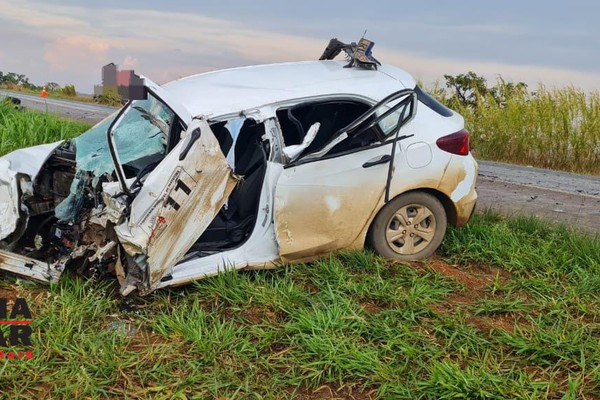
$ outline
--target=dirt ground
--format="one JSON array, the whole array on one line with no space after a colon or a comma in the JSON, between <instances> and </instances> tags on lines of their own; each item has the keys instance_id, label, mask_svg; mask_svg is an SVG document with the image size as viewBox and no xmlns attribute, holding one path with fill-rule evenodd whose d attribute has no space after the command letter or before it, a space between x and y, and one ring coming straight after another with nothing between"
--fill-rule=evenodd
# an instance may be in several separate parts
<instances>
[{"instance_id":1,"label":"dirt ground","mask_svg":"<svg viewBox=\"0 0 600 400\"><path fill-rule=\"evenodd\" d=\"M477 183L478 201L477 206L479 210L490 209L509 215L535 215L555 223L565 223L574 228L595 233L600 233L600 196L569 192L560 190L543 188L535 186L506 182L499 179L479 176Z\"/></svg>"}]
</instances>

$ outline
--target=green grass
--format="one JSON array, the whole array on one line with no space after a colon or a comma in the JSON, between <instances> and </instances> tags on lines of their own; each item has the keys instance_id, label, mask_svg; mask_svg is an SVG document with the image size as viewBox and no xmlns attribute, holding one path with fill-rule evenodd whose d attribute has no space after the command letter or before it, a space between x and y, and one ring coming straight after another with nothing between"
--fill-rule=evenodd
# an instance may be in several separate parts
<instances>
[{"instance_id":1,"label":"green grass","mask_svg":"<svg viewBox=\"0 0 600 400\"><path fill-rule=\"evenodd\" d=\"M50 114L27 110L17 110L11 105L0 102L0 156L20 148L28 147L43 143L50 143L65 139L72 138L77 136L89 128L88 124L73 121L65 120Z\"/></svg>"},{"instance_id":2,"label":"green grass","mask_svg":"<svg viewBox=\"0 0 600 400\"><path fill-rule=\"evenodd\" d=\"M361 398L494 399L597 398L600 394L600 299L600 240L558 227L551 227L535 219L507 219L491 214L477 215L464 229L450 230L438 257L424 263L392 263L367 252L341 253L311 264L290 266L271 271L229 272L180 289L161 290L145 298L119 299L114 285L67 277L49 290L25 281L3 278L0 288L29 298L34 312L34 360L7 363L0 374L0 392L10 398L270 398L313 398L314 393Z\"/></svg>"},{"instance_id":3,"label":"green grass","mask_svg":"<svg viewBox=\"0 0 600 400\"><path fill-rule=\"evenodd\" d=\"M455 102L451 105L465 118L466 127L471 132L471 143L475 156L482 159L534 166L544 168L596 175L600 175L600 92L586 92L577 88L547 89L540 85L534 93L520 92L508 93L504 102L499 104L490 97L480 101L481 106L474 108L468 107ZM433 89L438 96L445 96L440 91Z\"/></svg>"}]
</instances>

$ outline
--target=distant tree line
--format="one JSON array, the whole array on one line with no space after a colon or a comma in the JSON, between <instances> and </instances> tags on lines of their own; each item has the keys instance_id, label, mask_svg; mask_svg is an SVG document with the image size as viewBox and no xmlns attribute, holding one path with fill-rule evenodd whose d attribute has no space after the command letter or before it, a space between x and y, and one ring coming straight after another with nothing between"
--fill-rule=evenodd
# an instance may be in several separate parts
<instances>
[{"instance_id":1,"label":"distant tree line","mask_svg":"<svg viewBox=\"0 0 600 400\"><path fill-rule=\"evenodd\" d=\"M7 86L19 86L28 89L34 90L38 88L42 89L41 88L29 82L29 78L25 75L12 72L2 73L4 72L0 71L0 85Z\"/></svg>"},{"instance_id":2,"label":"distant tree line","mask_svg":"<svg viewBox=\"0 0 600 400\"><path fill-rule=\"evenodd\" d=\"M433 94L453 109L459 106L465 106L471 108L476 108L492 101L499 105L503 104L507 98L527 94L527 85L522 82L515 83L506 81L499 76L496 85L489 86L485 78L469 70L467 74L451 75L444 75L445 81L445 88L436 87L432 90ZM43 87L31 83L26 75L12 72L4 73L0 70L0 86L11 88L22 88L34 91L41 91ZM66 85L62 88L57 82L48 82L45 86L47 91L61 94L67 96L77 96L75 85ZM122 102L118 96L113 99L96 98L96 101L103 103L118 104Z\"/></svg>"},{"instance_id":3,"label":"distant tree line","mask_svg":"<svg viewBox=\"0 0 600 400\"><path fill-rule=\"evenodd\" d=\"M77 95L75 86L70 84L62 87L56 82L49 82L42 86L39 86L31 83L26 75L10 72L5 73L0 70L0 87L5 87L11 89L24 89L34 91L41 91L45 85L47 92L61 93L60 94L73 97Z\"/></svg>"}]
</instances>

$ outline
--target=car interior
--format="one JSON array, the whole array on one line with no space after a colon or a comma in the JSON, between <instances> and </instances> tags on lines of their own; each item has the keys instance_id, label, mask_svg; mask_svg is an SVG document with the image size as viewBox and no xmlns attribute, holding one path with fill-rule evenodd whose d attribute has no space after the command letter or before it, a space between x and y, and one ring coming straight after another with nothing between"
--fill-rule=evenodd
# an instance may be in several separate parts
<instances>
[{"instance_id":1,"label":"car interior","mask_svg":"<svg viewBox=\"0 0 600 400\"><path fill-rule=\"evenodd\" d=\"M372 107L359 101L345 100L337 100L335 101L328 101L304 103L278 110L277 115L282 131L285 144L287 146L300 144L313 124L319 123L320 127L315 138L300 156L310 154L321 149L341 130L353 122ZM347 139L337 144L329 151L327 155L338 154L365 147L380 141L382 137L379 127L375 126L357 135L352 135ZM364 123L366 124L375 118L374 115Z\"/></svg>"},{"instance_id":2,"label":"car interior","mask_svg":"<svg viewBox=\"0 0 600 400\"><path fill-rule=\"evenodd\" d=\"M265 133L264 123L257 123L251 119L245 119L235 143L234 173L242 178L229 197L226 203L206 230L188 252L197 256L209 255L217 251L228 250L242 245L251 234L255 225L263 182L269 157L270 147L269 142L262 139ZM226 122L212 123L211 128L220 144L223 154L228 154L234 144L234 139L226 126Z\"/></svg>"}]
</instances>

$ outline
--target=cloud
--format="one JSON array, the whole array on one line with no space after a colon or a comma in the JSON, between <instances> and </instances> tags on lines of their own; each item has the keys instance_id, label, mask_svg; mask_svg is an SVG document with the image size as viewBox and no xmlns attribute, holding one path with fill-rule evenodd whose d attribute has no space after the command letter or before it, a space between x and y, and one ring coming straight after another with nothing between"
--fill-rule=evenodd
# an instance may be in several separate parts
<instances>
[{"instance_id":1,"label":"cloud","mask_svg":"<svg viewBox=\"0 0 600 400\"><path fill-rule=\"evenodd\" d=\"M473 60L455 60L421 55L412 53L395 51L387 48L377 54L378 58L392 64L402 67L419 79L423 80L427 84L432 84L438 80L442 80L444 74L454 75L471 71L484 76L493 83L500 74L506 81L524 82L531 86L536 86L540 83L555 87L574 86L589 90L600 90L600 74L567 69L547 67L535 65L521 65Z\"/></svg>"},{"instance_id":2,"label":"cloud","mask_svg":"<svg viewBox=\"0 0 600 400\"><path fill-rule=\"evenodd\" d=\"M107 62L110 45L102 40L90 37L75 35L74 36L60 37L47 46L44 56L44 58L52 70L58 71L87 68L94 68L103 63Z\"/></svg>"},{"instance_id":3,"label":"cloud","mask_svg":"<svg viewBox=\"0 0 600 400\"><path fill-rule=\"evenodd\" d=\"M19 28L10 30L11 41L20 41L20 34L37 35L45 64L40 65L37 75L43 75L45 80L78 79L76 83L91 91L92 85L98 82L102 65L108 62L122 60L120 67L130 68L159 82L164 82L191 74L219 68L261 63L316 59L321 53L329 37L315 38L309 36L312 31L293 34L285 27L267 29L250 26L247 22L212 17L198 13L159 11L146 8L135 9L95 8L92 12L81 7L23 1L16 3L0 0L0 32L3 20ZM379 60L401 67L427 83L442 79L444 74L459 74L471 70L493 80L499 74L508 79L534 84L541 81L549 85L562 86L572 84L588 89L600 89L600 74L572 69L508 62L495 62L462 57L458 53L440 57L430 52L407 51L402 42L388 40L391 36L387 34L374 51ZM431 28L450 36L459 31L475 34L496 34L500 36L519 31L509 24L481 24L440 25ZM15 59L36 59L33 48L12 46Z\"/></svg>"},{"instance_id":4,"label":"cloud","mask_svg":"<svg viewBox=\"0 0 600 400\"><path fill-rule=\"evenodd\" d=\"M194 68L194 65L205 65L204 60L226 51L238 57L238 64L292 61L318 58L329 38L320 39L250 28L242 23L196 14L147 10L124 10L114 9L106 12L102 20L109 18L108 27L113 28L120 33L119 37L107 38L116 48L134 44L140 52L150 51L156 54L176 48L188 56L190 65L177 67L173 66L166 67L160 73L160 81L178 78L183 71L193 71L206 68ZM600 84L600 74L536 65L524 65L476 60L460 60L419 53L409 52L388 47L376 48L376 52L382 60L399 66L427 81L442 79L444 74L457 74L472 70L493 80L499 74L508 79L535 84L541 81L551 85L562 86L572 84L586 88L598 88ZM487 25L468 24L461 26L447 26L446 30L458 30L500 33L509 31L516 32L516 27L507 24ZM140 62L140 67L156 69L151 65ZM140 32L152 32L152 36L143 36ZM164 21L177 21L170 24Z\"/></svg>"},{"instance_id":5,"label":"cloud","mask_svg":"<svg viewBox=\"0 0 600 400\"><path fill-rule=\"evenodd\" d=\"M18 22L26 26L38 28L53 28L76 29L82 29L88 25L76 16L83 14L80 8L43 5L41 8L39 5L34 6L26 0L18 3L8 2L0 3L0 19ZM80 10L76 14L74 10Z\"/></svg>"},{"instance_id":6,"label":"cloud","mask_svg":"<svg viewBox=\"0 0 600 400\"><path fill-rule=\"evenodd\" d=\"M121 68L124 69L135 69L138 65L139 63L137 59L129 55L125 57L121 65Z\"/></svg>"},{"instance_id":7,"label":"cloud","mask_svg":"<svg viewBox=\"0 0 600 400\"><path fill-rule=\"evenodd\" d=\"M456 24L452 25L441 25L436 28L442 31L455 32L461 32L473 34L496 34L518 36L526 35L529 31L525 28L520 26L507 24Z\"/></svg>"}]
</instances>

